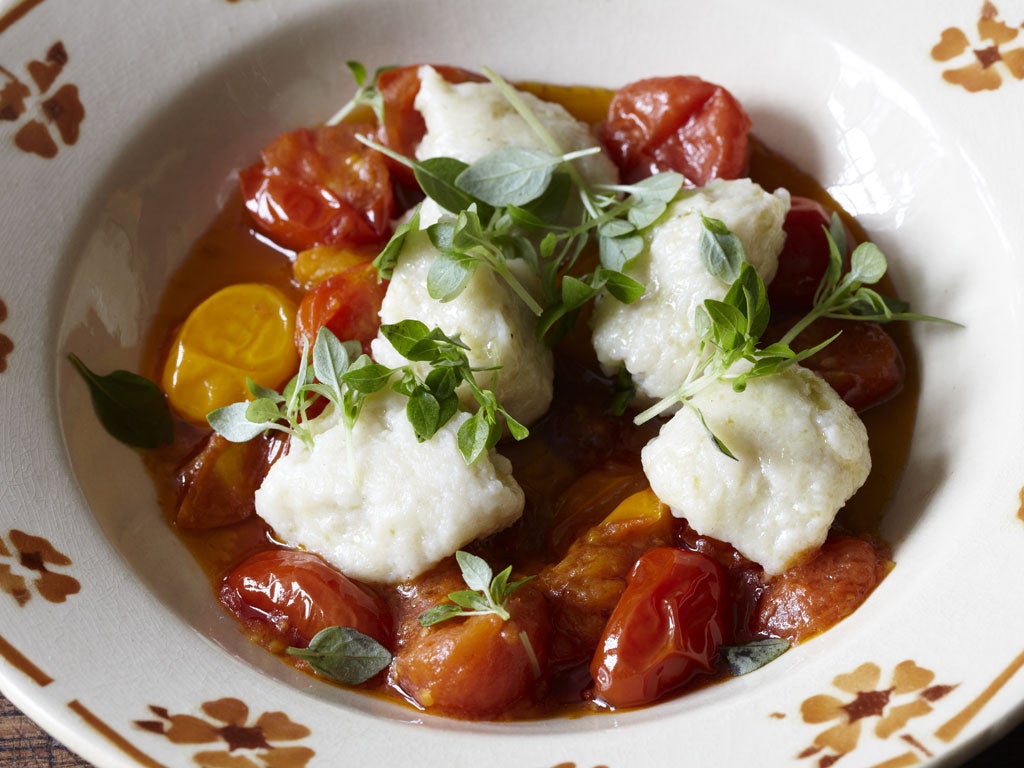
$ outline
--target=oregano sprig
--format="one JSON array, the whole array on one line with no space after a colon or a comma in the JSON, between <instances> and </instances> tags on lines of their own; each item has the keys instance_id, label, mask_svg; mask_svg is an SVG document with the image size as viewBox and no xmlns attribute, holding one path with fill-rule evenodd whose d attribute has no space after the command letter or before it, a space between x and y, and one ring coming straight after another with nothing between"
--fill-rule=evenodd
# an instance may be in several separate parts
<instances>
[{"instance_id":1,"label":"oregano sprig","mask_svg":"<svg viewBox=\"0 0 1024 768\"><path fill-rule=\"evenodd\" d=\"M311 356L306 345L298 371L280 393L247 381L253 400L235 403L209 413L208 421L215 431L233 442L245 442L268 430L279 430L313 447L313 426L320 416L310 417L317 399L324 398L340 411L345 424L352 429L367 398L389 387L407 398L406 413L418 440L428 440L460 410L457 389L465 382L479 408L460 426L457 435L458 448L468 464L496 445L505 427L517 441L528 436L528 429L513 418L500 404L492 391L477 384L475 373L488 370L470 366L467 347L456 337L449 337L438 328L430 329L420 321L409 320L381 326L381 333L408 361L429 363L429 372L420 377L412 365L390 368L361 353L358 342L342 342L325 327L318 332Z\"/></svg>"},{"instance_id":2,"label":"oregano sprig","mask_svg":"<svg viewBox=\"0 0 1024 768\"><path fill-rule=\"evenodd\" d=\"M429 295L444 302L458 297L478 267L492 269L538 317L537 333L553 342L569 328L581 307L604 290L626 304L638 299L645 287L625 272L644 249L643 231L654 223L679 193L685 179L675 172L658 174L631 185L588 185L574 163L601 150L596 146L566 153L514 88L490 70L484 71L539 139L542 148L504 147L470 164L447 156L422 160L406 157L366 136L359 140L411 169L424 194L449 213L427 230L438 255L428 276ZM375 263L382 278L390 277L406 238L415 227L412 221L399 227ZM539 296L526 287L509 264L516 259L525 261L539 280ZM575 266L588 243L596 243L600 266L586 274L578 274ZM571 215L570 201L574 196L580 200L579 212Z\"/></svg>"},{"instance_id":3,"label":"oregano sprig","mask_svg":"<svg viewBox=\"0 0 1024 768\"><path fill-rule=\"evenodd\" d=\"M377 82L381 73L394 68L393 66L385 66L376 69L370 78L365 67L360 61L346 61L346 65L352 74L358 89L354 97L325 122L329 126L336 125L341 122L358 107L367 106L371 108L379 122L384 122L384 106L383 97L377 87Z\"/></svg>"},{"instance_id":4,"label":"oregano sprig","mask_svg":"<svg viewBox=\"0 0 1024 768\"><path fill-rule=\"evenodd\" d=\"M849 269L844 273L845 238L838 217L834 215L829 228L824 228L830 251L830 262L816 293L813 307L777 342L761 347L760 340L771 318L765 285L756 271L748 262L741 242L721 221L701 215L703 228L699 241L700 255L709 272L730 286L723 300L707 299L697 311L694 320L700 340L697 357L690 371L677 390L637 415L634 423L642 424L677 404L692 408L716 445L726 456L736 458L728 448L714 433L693 401L693 397L716 380L729 383L735 391L742 392L750 379L775 374L815 354L837 338L837 334L808 349L796 351L790 346L802 330L819 317L887 322L901 320L951 321L907 311L906 305L884 296L868 286L876 284L885 274L887 263L883 252L871 242L860 243L850 256ZM746 360L750 365L737 367L737 363Z\"/></svg>"},{"instance_id":5,"label":"oregano sprig","mask_svg":"<svg viewBox=\"0 0 1024 768\"><path fill-rule=\"evenodd\" d=\"M448 593L448 602L435 605L420 616L419 623L426 627L457 617L493 614L506 621L511 618L506 605L513 592L534 577L530 576L511 582L511 565L495 576L490 566L484 559L461 550L455 554L464 581L468 589Z\"/></svg>"},{"instance_id":6,"label":"oregano sprig","mask_svg":"<svg viewBox=\"0 0 1024 768\"><path fill-rule=\"evenodd\" d=\"M358 685L369 680L389 665L392 659L391 653L377 640L351 627L332 626L319 631L312 639L306 648L287 647L286 654L305 660L316 673L347 685Z\"/></svg>"}]
</instances>

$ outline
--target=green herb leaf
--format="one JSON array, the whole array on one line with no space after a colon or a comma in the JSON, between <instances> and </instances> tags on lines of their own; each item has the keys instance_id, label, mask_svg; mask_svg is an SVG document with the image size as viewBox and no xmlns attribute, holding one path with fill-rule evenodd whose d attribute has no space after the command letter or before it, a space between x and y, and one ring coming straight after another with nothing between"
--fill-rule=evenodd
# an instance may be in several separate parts
<instances>
[{"instance_id":1,"label":"green herb leaf","mask_svg":"<svg viewBox=\"0 0 1024 768\"><path fill-rule=\"evenodd\" d=\"M207 415L207 420L213 430L231 442L246 442L258 436L273 425L268 422L252 422L247 417L249 406L249 401L242 401L214 410Z\"/></svg>"},{"instance_id":2,"label":"green herb leaf","mask_svg":"<svg viewBox=\"0 0 1024 768\"><path fill-rule=\"evenodd\" d=\"M534 577L530 576L510 583L511 565L494 577L491 567L485 560L462 550L456 552L456 560L459 565L463 580L470 589L453 592L448 595L449 603L443 603L433 607L420 616L419 621L422 626L431 626L451 618L465 616L494 614L506 621L511 617L506 608L507 601L516 590Z\"/></svg>"},{"instance_id":3,"label":"green herb leaf","mask_svg":"<svg viewBox=\"0 0 1024 768\"><path fill-rule=\"evenodd\" d=\"M731 284L739 276L741 264L746 261L745 251L739 238L730 231L723 222L700 214L703 226L698 243L701 257L710 273L723 282Z\"/></svg>"},{"instance_id":4,"label":"green herb leaf","mask_svg":"<svg viewBox=\"0 0 1024 768\"><path fill-rule=\"evenodd\" d=\"M475 198L497 207L512 205L523 206L540 197L549 186L554 170L562 163L562 158L541 150L518 147L505 147L493 152L472 164L458 176L456 182L459 188Z\"/></svg>"},{"instance_id":5,"label":"green herb leaf","mask_svg":"<svg viewBox=\"0 0 1024 768\"><path fill-rule=\"evenodd\" d=\"M778 658L790 648L789 640L770 638L735 646L722 646L719 650L720 657L732 674L737 676L746 674L762 667Z\"/></svg>"},{"instance_id":6,"label":"green herb leaf","mask_svg":"<svg viewBox=\"0 0 1024 768\"><path fill-rule=\"evenodd\" d=\"M386 668L392 660L391 653L375 639L352 628L335 626L323 629L315 635L307 648L289 647L286 652L290 655L303 659L319 674L347 685L358 685L367 681Z\"/></svg>"},{"instance_id":7,"label":"green herb leaf","mask_svg":"<svg viewBox=\"0 0 1024 768\"><path fill-rule=\"evenodd\" d=\"M467 163L453 158L445 157L434 157L414 164L413 169L415 177L424 193L449 212L457 213L468 208L475 203L481 202L456 184L456 179L469 168Z\"/></svg>"},{"instance_id":8,"label":"green herb leaf","mask_svg":"<svg viewBox=\"0 0 1024 768\"><path fill-rule=\"evenodd\" d=\"M171 442L173 435L172 417L165 396L158 386L147 378L125 370L116 370L106 375L96 375L75 354L69 354L68 359L87 383L94 411L109 435L132 448L151 449Z\"/></svg>"},{"instance_id":9,"label":"green herb leaf","mask_svg":"<svg viewBox=\"0 0 1024 768\"><path fill-rule=\"evenodd\" d=\"M419 231L420 212L418 206L408 221L398 226L382 251L373 261L373 265L377 270L381 280L390 280L406 240L410 233Z\"/></svg>"}]
</instances>

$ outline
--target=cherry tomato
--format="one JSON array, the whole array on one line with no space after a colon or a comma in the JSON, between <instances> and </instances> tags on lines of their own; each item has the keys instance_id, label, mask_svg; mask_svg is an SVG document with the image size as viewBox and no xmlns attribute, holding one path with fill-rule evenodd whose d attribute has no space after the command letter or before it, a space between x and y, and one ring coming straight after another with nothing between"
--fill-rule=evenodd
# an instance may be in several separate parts
<instances>
[{"instance_id":1,"label":"cherry tomato","mask_svg":"<svg viewBox=\"0 0 1024 768\"><path fill-rule=\"evenodd\" d=\"M178 474L179 483L184 490L176 515L176 524L182 529L207 529L235 523L248 518L255 513L254 494L261 484L269 468L281 453L286 442L274 434L267 433L244 443L232 443L213 432L199 451Z\"/></svg>"},{"instance_id":2,"label":"cherry tomato","mask_svg":"<svg viewBox=\"0 0 1024 768\"><path fill-rule=\"evenodd\" d=\"M768 583L759 600L753 629L761 633L774 635L798 642L824 631L854 611L885 576L891 564L885 551L866 540L844 535L834 535L829 537L819 551L808 560L777 576Z\"/></svg>"},{"instance_id":3,"label":"cherry tomato","mask_svg":"<svg viewBox=\"0 0 1024 768\"><path fill-rule=\"evenodd\" d=\"M261 161L240 173L240 184L246 207L259 228L280 246L298 251L320 244L363 244L384 242L388 237L394 209L393 193L387 166L382 156L355 139L356 134L372 134L374 126L370 124L343 123L338 125L298 130L281 135L261 152Z\"/></svg>"},{"instance_id":4,"label":"cherry tomato","mask_svg":"<svg viewBox=\"0 0 1024 768\"><path fill-rule=\"evenodd\" d=\"M421 65L409 65L384 71L378 76L377 87L384 104L384 118L379 134L382 144L407 157L412 157L426 130L425 122L414 104L420 85L418 71ZM448 83L483 82L484 78L477 74L464 69L450 66L431 65ZM389 161L392 172L402 183L413 185L415 181L411 171L405 165Z\"/></svg>"},{"instance_id":5,"label":"cherry tomato","mask_svg":"<svg viewBox=\"0 0 1024 768\"><path fill-rule=\"evenodd\" d=\"M482 615L454 618L427 628L419 625L419 615L445 599L448 593L466 589L458 571L448 561L401 588L409 599L400 607L399 641L392 667L392 679L405 694L424 708L441 714L470 719L496 718L519 705L531 704L540 688L548 654L550 623L546 601L532 581L517 588L505 605L512 618L504 621L495 615Z\"/></svg>"},{"instance_id":6,"label":"cherry tomato","mask_svg":"<svg viewBox=\"0 0 1024 768\"><path fill-rule=\"evenodd\" d=\"M346 577L312 553L286 550L267 550L251 556L236 567L223 581L220 590L221 602L244 622L264 632L271 641L284 642L292 646L305 647L320 630L333 626L351 627L387 646L391 640L391 617L381 600L375 595Z\"/></svg>"},{"instance_id":7,"label":"cherry tomato","mask_svg":"<svg viewBox=\"0 0 1024 768\"><path fill-rule=\"evenodd\" d=\"M646 78L625 86L616 93L610 104L607 120L601 129L602 142L628 183L659 172L672 170L683 174L693 186L702 186L716 178L732 179L745 176L749 157L748 138L751 120L739 103L725 88L692 76Z\"/></svg>"},{"instance_id":8,"label":"cherry tomato","mask_svg":"<svg viewBox=\"0 0 1024 768\"><path fill-rule=\"evenodd\" d=\"M813 323L796 338L791 346L797 350L813 347L840 332L838 337L822 350L802 361L802 365L817 373L829 383L849 406L858 411L863 411L888 399L898 393L904 377L904 363L898 347L883 327L875 323L821 318Z\"/></svg>"},{"instance_id":9,"label":"cherry tomato","mask_svg":"<svg viewBox=\"0 0 1024 768\"><path fill-rule=\"evenodd\" d=\"M378 314L386 289L386 283L378 282L377 271L370 262L347 268L319 284L306 293L299 306L296 317L296 347L301 350L305 339L311 350L319 328L326 327L342 341L355 340L361 342L364 351L368 353L371 340L376 337L380 322Z\"/></svg>"},{"instance_id":10,"label":"cherry tomato","mask_svg":"<svg viewBox=\"0 0 1024 768\"><path fill-rule=\"evenodd\" d=\"M812 307L814 295L829 264L829 249L824 229L829 226L831 215L822 205L808 198L792 196L790 209L785 218L783 227L786 234L785 244L779 256L777 273L768 287L769 300L773 311L792 312L806 312Z\"/></svg>"},{"instance_id":11,"label":"cherry tomato","mask_svg":"<svg viewBox=\"0 0 1024 768\"><path fill-rule=\"evenodd\" d=\"M648 552L637 561L625 591L612 613L591 664L596 694L612 707L638 706L652 702L680 687L699 674L712 672L719 647L731 631L728 602L722 569L713 558L684 549L662 547Z\"/></svg>"}]
</instances>

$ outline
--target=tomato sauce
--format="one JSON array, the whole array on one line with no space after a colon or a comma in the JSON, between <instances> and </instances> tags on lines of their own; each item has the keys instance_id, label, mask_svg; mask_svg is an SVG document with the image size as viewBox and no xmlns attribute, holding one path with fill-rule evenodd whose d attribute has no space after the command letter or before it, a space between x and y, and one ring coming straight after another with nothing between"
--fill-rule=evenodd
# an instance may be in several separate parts
<instances>
[{"instance_id":1,"label":"tomato sauce","mask_svg":"<svg viewBox=\"0 0 1024 768\"><path fill-rule=\"evenodd\" d=\"M898 393L863 413L872 448L873 468L868 481L839 514L824 557L806 562L789 580L766 583L759 569L727 545L697 535L681 520L669 517L650 525L627 521L618 527L598 526L620 502L647 488L638 453L659 425L633 426L631 415L615 416L608 409L611 382L601 373L590 346L585 316L556 348L555 396L549 413L533 426L528 440L498 446L515 466L515 477L526 493L526 509L518 524L471 547L499 569L511 563L516 574L542 574L517 600L532 607L516 621L544 643L548 678L540 688L547 694L515 705L494 702L515 701L515 690L500 689L476 708L440 710L454 717L540 717L592 711L606 705L593 700L588 669L593 648L580 650L565 626L592 624L575 635L599 634L624 585L622 567L609 565L598 549L606 539L624 541L639 554L665 545L688 548L714 565L732 605L727 633L734 643L771 635L803 640L823 630L846 613L811 616L790 598L801 590L811 592L811 603L828 602L829 588L821 574L852 551L851 566L873 574L849 603L852 611L890 567L885 546L876 540L877 528L895 492L908 452L916 410L919 372L908 332L897 324L887 327L905 365ZM146 342L143 372L157 381L178 327L197 304L220 288L238 282L262 282L275 286L299 303L305 294L293 275L293 253L275 246L257 232L237 192L195 243L164 292ZM208 528L187 524L179 516L190 461L203 450L210 431L178 420L173 444L147 455L166 519L207 574L213 595L220 594L238 564L261 553L282 549L267 526L252 513L240 521ZM443 631L425 641L413 615L459 585L452 578L450 560L413 584L371 589L377 604L386 604L400 644L446 645ZM781 187L839 211L824 189L795 165L752 138L748 175L767 189ZM379 675L363 686L367 691L423 706L445 697L445 690L434 690L415 660L391 676ZM575 116L595 124L604 116L612 93L598 89L529 84L522 87L566 106ZM242 625L252 638L291 663L303 664L283 655L281 639L241 615ZM529 683L529 671L520 658L497 655L481 661L483 676L510 665ZM566 595L572 580L587 572L595 588L574 606ZM478 622L473 631L480 636L508 631L492 623ZM843 214L844 223L857 241L867 239L855 221ZM673 695L721 677L711 673L680 687ZM588 561L583 542L587 536L598 553ZM893 285L883 282L878 289L893 296ZM611 590L611 597L599 594L602 583ZM535 611L549 602L544 618Z\"/></svg>"}]
</instances>

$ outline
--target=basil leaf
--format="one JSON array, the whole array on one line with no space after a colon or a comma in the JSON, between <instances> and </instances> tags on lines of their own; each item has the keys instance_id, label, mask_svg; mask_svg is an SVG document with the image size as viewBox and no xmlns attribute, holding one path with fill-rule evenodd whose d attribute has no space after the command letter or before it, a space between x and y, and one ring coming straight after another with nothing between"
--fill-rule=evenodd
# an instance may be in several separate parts
<instances>
[{"instance_id":1,"label":"basil leaf","mask_svg":"<svg viewBox=\"0 0 1024 768\"><path fill-rule=\"evenodd\" d=\"M599 270L598 275L603 282L606 290L619 301L625 304L633 303L643 295L646 289L643 284L623 273L610 270Z\"/></svg>"},{"instance_id":2,"label":"basil leaf","mask_svg":"<svg viewBox=\"0 0 1024 768\"><path fill-rule=\"evenodd\" d=\"M629 230L633 233L620 236L611 237L603 236L599 231L599 258L601 265L607 269L621 273L635 258L641 254L644 248L644 238L629 224Z\"/></svg>"},{"instance_id":3,"label":"basil leaf","mask_svg":"<svg viewBox=\"0 0 1024 768\"><path fill-rule=\"evenodd\" d=\"M487 423L480 410L474 414L461 425L457 434L457 440L460 451L468 464L472 464L475 460L487 450L491 437L491 425Z\"/></svg>"},{"instance_id":4,"label":"basil leaf","mask_svg":"<svg viewBox=\"0 0 1024 768\"><path fill-rule=\"evenodd\" d=\"M313 368L315 376L323 384L329 387L336 395L339 400L342 395L341 379L351 363L348 348L326 327L321 327L317 333L313 349Z\"/></svg>"},{"instance_id":5,"label":"basil leaf","mask_svg":"<svg viewBox=\"0 0 1024 768\"><path fill-rule=\"evenodd\" d=\"M342 375L341 380L344 384L354 390L363 394L372 394L381 390L387 385L394 371L387 367L380 364L370 362L370 357L362 356Z\"/></svg>"},{"instance_id":6,"label":"basil leaf","mask_svg":"<svg viewBox=\"0 0 1024 768\"><path fill-rule=\"evenodd\" d=\"M419 206L409 220L397 227L385 247L373 262L373 266L377 269L379 277L384 280L390 280L399 257L409 233L419 231Z\"/></svg>"},{"instance_id":7,"label":"basil leaf","mask_svg":"<svg viewBox=\"0 0 1024 768\"><path fill-rule=\"evenodd\" d=\"M379 329L381 333L392 345L399 354L408 359L408 351L430 333L428 327L420 321L412 319L407 319L395 324L383 324Z\"/></svg>"},{"instance_id":8,"label":"basil leaf","mask_svg":"<svg viewBox=\"0 0 1024 768\"><path fill-rule=\"evenodd\" d=\"M433 625L462 614L462 608L454 603L443 603L432 607L422 614L419 618L419 623L425 627Z\"/></svg>"},{"instance_id":9,"label":"basil leaf","mask_svg":"<svg viewBox=\"0 0 1024 768\"><path fill-rule=\"evenodd\" d=\"M431 392L421 387L415 390L409 398L406 407L406 414L415 432L417 439L421 442L430 438L436 433L440 426L441 405Z\"/></svg>"},{"instance_id":10,"label":"basil leaf","mask_svg":"<svg viewBox=\"0 0 1024 768\"><path fill-rule=\"evenodd\" d=\"M474 197L456 185L456 180L469 166L464 162L450 157L436 157L414 164L414 175L424 193L449 212L456 213L468 208L476 201Z\"/></svg>"},{"instance_id":11,"label":"basil leaf","mask_svg":"<svg viewBox=\"0 0 1024 768\"><path fill-rule=\"evenodd\" d=\"M68 358L87 384L94 410L102 425L111 436L130 447L145 449L151 449L171 442L173 435L173 425L169 407L164 394L154 382L137 374L123 370L116 370L109 374L101 376L93 372L74 354L69 354Z\"/></svg>"},{"instance_id":12,"label":"basil leaf","mask_svg":"<svg viewBox=\"0 0 1024 768\"><path fill-rule=\"evenodd\" d=\"M563 159L541 150L519 147L505 147L497 150L475 162L459 175L456 182L459 187L473 197L494 206L524 205L538 198L549 186L555 169Z\"/></svg>"},{"instance_id":13,"label":"basil leaf","mask_svg":"<svg viewBox=\"0 0 1024 768\"><path fill-rule=\"evenodd\" d=\"M490 566L484 559L459 549L456 553L456 560L459 566L464 581L469 589L484 592L489 590L493 574Z\"/></svg>"},{"instance_id":14,"label":"basil leaf","mask_svg":"<svg viewBox=\"0 0 1024 768\"><path fill-rule=\"evenodd\" d=\"M323 629L315 635L307 648L290 647L286 650L288 654L305 660L317 673L347 685L356 685L366 682L387 667L392 659L390 652L375 639L352 628L335 626Z\"/></svg>"},{"instance_id":15,"label":"basil leaf","mask_svg":"<svg viewBox=\"0 0 1024 768\"><path fill-rule=\"evenodd\" d=\"M250 421L247 417L249 401L241 401L215 410L207 415L207 421L216 432L226 439L232 442L246 442L258 436L272 425L268 423L258 423Z\"/></svg>"},{"instance_id":16,"label":"basil leaf","mask_svg":"<svg viewBox=\"0 0 1024 768\"><path fill-rule=\"evenodd\" d=\"M719 649L720 657L733 675L743 675L760 668L774 660L791 648L788 640L772 638L771 639L757 640L746 644L734 646L723 646Z\"/></svg>"},{"instance_id":17,"label":"basil leaf","mask_svg":"<svg viewBox=\"0 0 1024 768\"><path fill-rule=\"evenodd\" d=\"M453 300L462 292L475 271L478 263L476 259L463 253L449 251L439 253L430 266L427 277L427 287L428 293L433 299L444 302Z\"/></svg>"},{"instance_id":18,"label":"basil leaf","mask_svg":"<svg viewBox=\"0 0 1024 768\"><path fill-rule=\"evenodd\" d=\"M850 274L856 282L870 285L875 283L883 277L887 268L887 262L883 253L874 243L865 242L858 245L851 255L850 261L851 267Z\"/></svg>"},{"instance_id":19,"label":"basil leaf","mask_svg":"<svg viewBox=\"0 0 1024 768\"><path fill-rule=\"evenodd\" d=\"M737 236L730 232L723 222L700 214L703 226L698 243L700 255L709 272L723 282L732 284L739 275L740 266L746 259L742 243Z\"/></svg>"}]
</instances>

